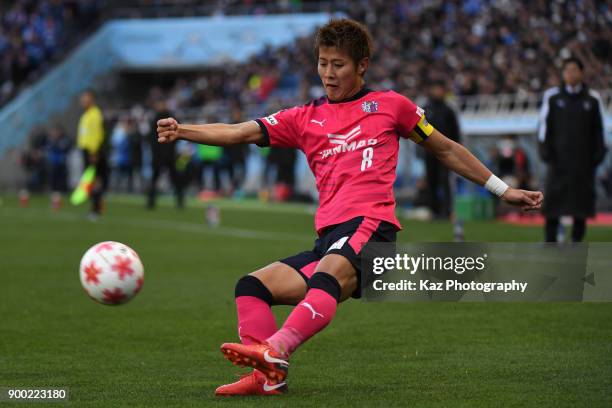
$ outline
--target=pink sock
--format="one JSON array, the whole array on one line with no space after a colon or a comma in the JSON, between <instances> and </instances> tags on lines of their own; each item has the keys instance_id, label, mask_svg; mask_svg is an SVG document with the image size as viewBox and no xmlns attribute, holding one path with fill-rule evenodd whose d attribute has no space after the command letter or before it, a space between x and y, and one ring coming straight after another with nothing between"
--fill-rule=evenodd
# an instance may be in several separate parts
<instances>
[{"instance_id":1,"label":"pink sock","mask_svg":"<svg viewBox=\"0 0 612 408\"><path fill-rule=\"evenodd\" d=\"M250 296L238 296L236 300L238 320L238 333L242 343L247 345L263 341L272 335L277 331L277 327L275 319L270 306L264 301L256 297Z\"/></svg>"},{"instance_id":2,"label":"pink sock","mask_svg":"<svg viewBox=\"0 0 612 408\"><path fill-rule=\"evenodd\" d=\"M334 317L337 307L337 303L336 299L326 292L320 289L313 288L308 291L304 299L293 310L285 322L283 327L265 341L282 354L287 356L294 352L296 348L328 325Z\"/></svg>"}]
</instances>

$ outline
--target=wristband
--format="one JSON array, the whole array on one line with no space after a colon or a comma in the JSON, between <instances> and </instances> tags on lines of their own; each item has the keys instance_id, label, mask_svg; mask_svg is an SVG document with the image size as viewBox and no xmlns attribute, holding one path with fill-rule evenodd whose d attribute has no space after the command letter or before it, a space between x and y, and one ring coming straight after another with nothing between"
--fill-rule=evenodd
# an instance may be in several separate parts
<instances>
[{"instance_id":1,"label":"wristband","mask_svg":"<svg viewBox=\"0 0 612 408\"><path fill-rule=\"evenodd\" d=\"M506 183L493 174L492 174L487 181L484 186L487 190L499 197L503 195L509 187Z\"/></svg>"}]
</instances>

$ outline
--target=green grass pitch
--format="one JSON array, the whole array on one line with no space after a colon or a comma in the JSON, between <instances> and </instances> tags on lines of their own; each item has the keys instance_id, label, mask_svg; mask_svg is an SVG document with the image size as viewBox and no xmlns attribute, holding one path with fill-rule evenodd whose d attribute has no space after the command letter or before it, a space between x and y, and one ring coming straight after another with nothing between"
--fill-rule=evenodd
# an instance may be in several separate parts
<instances>
[{"instance_id":1,"label":"green grass pitch","mask_svg":"<svg viewBox=\"0 0 612 408\"><path fill-rule=\"evenodd\" d=\"M221 342L237 340L233 288L237 278L272 261L313 246L312 208L296 205L222 202L222 226L213 230L204 225L204 205L192 203L185 211L176 211L167 201L155 211L146 212L141 198L111 197L104 217L94 224L85 220L86 207L50 211L47 198L33 199L29 208L20 208L13 196L4 196L0 209L0 387L32 388L67 387L70 397L69 406L84 407L318 406L417 407L578 407L612 407L612 304L560 303L421 303L415 304L347 302L340 307L333 323L299 350L292 359L289 380L290 393L284 397L215 399L214 388L233 379L242 371L225 361L218 349ZM144 289L131 303L117 307L100 306L89 299L80 288L77 263L87 247L102 240L116 240L132 246L140 255L146 268ZM466 236L472 241L540 241L542 228L516 227L495 223L467 223ZM451 226L446 222L404 222L404 231L399 234L399 241L451 241ZM588 240L612 242L612 228L589 228ZM279 322L289 313L290 307L277 307L276 312Z\"/></svg>"}]
</instances>

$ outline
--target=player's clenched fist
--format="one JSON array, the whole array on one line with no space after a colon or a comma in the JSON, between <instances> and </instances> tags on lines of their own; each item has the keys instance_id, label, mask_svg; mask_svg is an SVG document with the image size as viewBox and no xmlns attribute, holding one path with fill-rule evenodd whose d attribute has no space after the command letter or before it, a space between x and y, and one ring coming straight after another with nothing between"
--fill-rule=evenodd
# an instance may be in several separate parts
<instances>
[{"instance_id":1,"label":"player's clenched fist","mask_svg":"<svg viewBox=\"0 0 612 408\"><path fill-rule=\"evenodd\" d=\"M511 188L508 188L506 192L501 196L502 200L514 205L519 206L525 211L534 210L540 209L543 201L543 193L538 191L529 191Z\"/></svg>"},{"instance_id":2,"label":"player's clenched fist","mask_svg":"<svg viewBox=\"0 0 612 408\"><path fill-rule=\"evenodd\" d=\"M178 122L173 118L166 118L160 119L157 123L157 127L158 143L169 143L175 141L178 137Z\"/></svg>"}]
</instances>

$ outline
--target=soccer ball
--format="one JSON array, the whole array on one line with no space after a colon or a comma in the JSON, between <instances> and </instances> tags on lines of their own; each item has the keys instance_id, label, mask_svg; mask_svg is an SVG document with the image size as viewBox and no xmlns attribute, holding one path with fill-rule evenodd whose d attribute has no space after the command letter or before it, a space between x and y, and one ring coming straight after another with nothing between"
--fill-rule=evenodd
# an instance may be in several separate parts
<instances>
[{"instance_id":1,"label":"soccer ball","mask_svg":"<svg viewBox=\"0 0 612 408\"><path fill-rule=\"evenodd\" d=\"M100 303L108 305L116 305L125 303L131 299L141 290L144 280L144 270L141 260L135 251L126 245L118 242L106 241L92 246L81 259L79 273L82 286L89 297Z\"/></svg>"}]
</instances>

